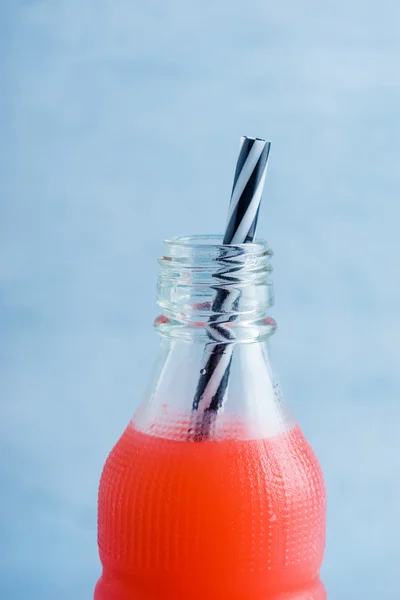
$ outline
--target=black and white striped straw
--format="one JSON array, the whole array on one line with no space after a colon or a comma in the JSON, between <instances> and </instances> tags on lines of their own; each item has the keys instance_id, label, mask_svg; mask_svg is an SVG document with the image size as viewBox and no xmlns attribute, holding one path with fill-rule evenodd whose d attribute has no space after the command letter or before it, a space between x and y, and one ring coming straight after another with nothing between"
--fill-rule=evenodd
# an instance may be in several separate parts
<instances>
[{"instance_id":1,"label":"black and white striped straw","mask_svg":"<svg viewBox=\"0 0 400 600\"><path fill-rule=\"evenodd\" d=\"M192 409L201 415L201 420L196 425L194 437L195 441L202 441L208 438L214 416L222 406L226 395L235 338L231 328L227 327L226 316L217 314L236 308L240 299L240 292L229 286L223 288L223 282L230 284L239 280L232 274L235 264L234 259L227 257L225 261L222 257L220 261L227 266L226 271L218 272L218 279L222 285L218 285L216 297L211 309L216 314L210 318L207 328L207 333L210 341L206 346L203 357L201 373L193 402ZM265 180L270 147L270 143L258 138L241 137L240 150L236 168L223 244L230 245L250 243L254 240L260 205Z\"/></svg>"}]
</instances>

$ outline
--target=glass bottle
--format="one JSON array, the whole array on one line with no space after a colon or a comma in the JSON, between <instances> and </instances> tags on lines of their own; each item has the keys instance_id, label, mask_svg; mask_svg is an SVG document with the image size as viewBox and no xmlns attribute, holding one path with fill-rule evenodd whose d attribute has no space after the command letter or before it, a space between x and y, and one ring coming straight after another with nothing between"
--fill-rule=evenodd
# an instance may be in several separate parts
<instances>
[{"instance_id":1,"label":"glass bottle","mask_svg":"<svg viewBox=\"0 0 400 600\"><path fill-rule=\"evenodd\" d=\"M163 314L154 323L161 338L160 353L149 387L131 421L107 459L100 482L98 517L98 543L103 570L95 591L95 600L281 600L326 600L326 594L319 575L325 545L325 491L322 473L316 458L283 398L269 361L268 341L277 326L267 312L273 301L270 258L272 253L265 242L223 247L218 236L175 238L165 243L158 285L158 302ZM222 351L231 353L228 382L222 401L207 420L207 435L203 431L205 413L210 416L210 397L194 402L200 376L204 376L205 354L216 349L217 342L210 339L208 324L216 318L232 331L231 341L218 345ZM237 300L220 307L217 316L214 311L216 294L228 293ZM232 277L228 280L220 275L227 272L228 263Z\"/></svg>"}]
</instances>

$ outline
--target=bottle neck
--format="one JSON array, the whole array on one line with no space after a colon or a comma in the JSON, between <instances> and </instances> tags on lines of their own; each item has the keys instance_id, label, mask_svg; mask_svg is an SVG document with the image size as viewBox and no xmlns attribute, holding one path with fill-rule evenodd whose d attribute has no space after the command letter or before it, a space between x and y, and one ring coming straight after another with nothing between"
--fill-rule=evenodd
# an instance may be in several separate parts
<instances>
[{"instance_id":1,"label":"bottle neck","mask_svg":"<svg viewBox=\"0 0 400 600\"><path fill-rule=\"evenodd\" d=\"M158 303L163 310L163 314L155 322L156 329L164 336L208 343L223 343L252 342L264 339L273 333L276 327L275 321L268 316L268 309L273 303L273 291L270 276L272 269L270 262L272 252L264 241L256 244L228 245L221 245L219 236L200 236L191 238L178 238L165 242L164 253L160 261L162 267L158 282Z\"/></svg>"}]
</instances>

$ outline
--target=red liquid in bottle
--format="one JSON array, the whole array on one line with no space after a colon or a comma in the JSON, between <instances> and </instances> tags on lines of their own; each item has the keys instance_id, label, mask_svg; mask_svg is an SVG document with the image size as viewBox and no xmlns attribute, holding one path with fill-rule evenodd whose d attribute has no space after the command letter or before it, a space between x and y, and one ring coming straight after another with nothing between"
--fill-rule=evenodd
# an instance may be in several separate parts
<instances>
[{"instance_id":1,"label":"red liquid in bottle","mask_svg":"<svg viewBox=\"0 0 400 600\"><path fill-rule=\"evenodd\" d=\"M141 433L130 424L112 451L106 463L102 476L99 495L99 528L98 539L103 572L95 591L96 600L326 600L326 593L319 577L325 542L325 491L321 470L313 452L298 427L267 439L239 440L228 439L200 442L172 440Z\"/></svg>"}]
</instances>

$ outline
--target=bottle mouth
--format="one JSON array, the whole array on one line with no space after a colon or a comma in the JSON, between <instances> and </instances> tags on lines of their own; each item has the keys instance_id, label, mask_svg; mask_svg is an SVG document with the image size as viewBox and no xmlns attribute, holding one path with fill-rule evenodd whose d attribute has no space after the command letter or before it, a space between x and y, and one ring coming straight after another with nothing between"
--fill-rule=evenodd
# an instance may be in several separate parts
<instances>
[{"instance_id":1,"label":"bottle mouth","mask_svg":"<svg viewBox=\"0 0 400 600\"><path fill-rule=\"evenodd\" d=\"M216 246L236 247L253 248L253 249L259 246L265 246L266 242L262 240L255 242L239 244L223 244L223 234L194 234L196 235L184 236L176 236L165 240L165 244L169 244L185 246L200 247L208 246L212 248Z\"/></svg>"},{"instance_id":2,"label":"bottle mouth","mask_svg":"<svg viewBox=\"0 0 400 600\"><path fill-rule=\"evenodd\" d=\"M223 235L219 234L204 234L206 235L177 236L164 240L164 248L166 255L161 260L165 258L170 260L174 258L183 258L188 257L199 260L200 259L211 260L215 257L217 260L221 257L221 253L235 254L254 257L272 256L272 252L265 240L260 240L256 242L239 244L223 244Z\"/></svg>"},{"instance_id":3,"label":"bottle mouth","mask_svg":"<svg viewBox=\"0 0 400 600\"><path fill-rule=\"evenodd\" d=\"M200 235L196 236L189 236L175 237L164 242L164 255L159 259L162 269L160 277L178 280L183 284L187 283L213 286L220 284L240 283L251 282L255 284L259 283L259 279L265 279L272 270L270 259L273 254L266 241L261 240L257 242L242 244L222 244L222 235Z\"/></svg>"}]
</instances>

